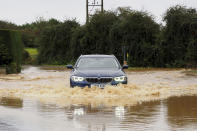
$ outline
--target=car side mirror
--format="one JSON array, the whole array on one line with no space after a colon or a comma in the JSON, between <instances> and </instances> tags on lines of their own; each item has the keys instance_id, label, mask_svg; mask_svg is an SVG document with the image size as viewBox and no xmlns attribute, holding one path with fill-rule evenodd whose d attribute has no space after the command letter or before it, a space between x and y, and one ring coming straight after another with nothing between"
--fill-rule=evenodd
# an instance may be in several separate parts
<instances>
[{"instance_id":1,"label":"car side mirror","mask_svg":"<svg viewBox=\"0 0 197 131\"><path fill-rule=\"evenodd\" d=\"M123 65L122 69L128 69L128 65Z\"/></svg>"},{"instance_id":2,"label":"car side mirror","mask_svg":"<svg viewBox=\"0 0 197 131\"><path fill-rule=\"evenodd\" d=\"M66 69L73 69L73 67L74 66L70 65L65 66L68 68Z\"/></svg>"}]
</instances>

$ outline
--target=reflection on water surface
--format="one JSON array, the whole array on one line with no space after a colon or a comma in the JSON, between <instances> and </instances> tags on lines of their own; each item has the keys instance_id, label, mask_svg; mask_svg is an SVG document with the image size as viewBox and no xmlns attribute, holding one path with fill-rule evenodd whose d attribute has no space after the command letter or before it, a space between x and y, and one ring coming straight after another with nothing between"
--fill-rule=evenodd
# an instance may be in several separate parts
<instances>
[{"instance_id":1,"label":"reflection on water surface","mask_svg":"<svg viewBox=\"0 0 197 131\"><path fill-rule=\"evenodd\" d=\"M29 130L44 130L61 131L67 129L75 131L76 130L89 130L93 131L100 130L104 131L119 130L160 130L164 131L169 130L189 130L191 131L197 129L197 103L196 105L197 96L184 96L182 97L173 97L166 100L149 102L145 102L138 105L132 106L119 106L109 107L104 105L100 105L96 107L89 105L71 105L63 108L53 104L47 103L43 103L39 101L30 100L26 100L12 99L12 101L9 97L6 101L6 98L1 100L0 113L0 129L20 130L24 131L28 129ZM16 103L20 103L18 107L16 109Z\"/></svg>"}]
</instances>

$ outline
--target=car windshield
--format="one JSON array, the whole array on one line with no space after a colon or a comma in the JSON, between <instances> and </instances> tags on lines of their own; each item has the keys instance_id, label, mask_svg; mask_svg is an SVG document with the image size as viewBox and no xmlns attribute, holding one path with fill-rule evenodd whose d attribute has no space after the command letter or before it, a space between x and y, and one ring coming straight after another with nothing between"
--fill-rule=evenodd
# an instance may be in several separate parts
<instances>
[{"instance_id":1,"label":"car windshield","mask_svg":"<svg viewBox=\"0 0 197 131\"><path fill-rule=\"evenodd\" d=\"M76 67L79 68L107 68L118 69L119 67L119 65L116 59L114 58L110 58L98 57L94 58L90 57L92 58L81 58L78 63Z\"/></svg>"}]
</instances>

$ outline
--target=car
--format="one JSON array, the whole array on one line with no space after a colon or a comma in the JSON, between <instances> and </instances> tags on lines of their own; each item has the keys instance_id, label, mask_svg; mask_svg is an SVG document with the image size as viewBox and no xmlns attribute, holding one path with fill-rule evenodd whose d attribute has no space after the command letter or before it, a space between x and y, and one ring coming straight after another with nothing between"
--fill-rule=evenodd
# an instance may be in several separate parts
<instances>
[{"instance_id":1,"label":"car","mask_svg":"<svg viewBox=\"0 0 197 131\"><path fill-rule=\"evenodd\" d=\"M113 55L81 55L76 62L76 63L74 66L74 67L71 65L67 65L68 70L69 69L72 69L70 77L70 86L71 88L78 87L85 88L83 87L88 87L90 88L94 86L101 88L103 88L107 85L114 85L123 84L127 84L127 77L123 69L127 69L128 67L128 65L121 66L117 58Z\"/></svg>"}]
</instances>

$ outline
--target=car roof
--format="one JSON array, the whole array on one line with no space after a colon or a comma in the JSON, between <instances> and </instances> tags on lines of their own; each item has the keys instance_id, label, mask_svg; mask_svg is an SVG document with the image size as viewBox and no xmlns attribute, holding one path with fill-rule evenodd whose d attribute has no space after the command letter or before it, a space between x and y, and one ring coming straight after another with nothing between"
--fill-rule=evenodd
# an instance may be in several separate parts
<instances>
[{"instance_id":1,"label":"car roof","mask_svg":"<svg viewBox=\"0 0 197 131\"><path fill-rule=\"evenodd\" d=\"M107 55L97 54L94 54L90 55L82 55L79 57L84 57L82 58L87 57L104 57L107 58L105 57L109 58L116 57L113 55Z\"/></svg>"}]
</instances>

